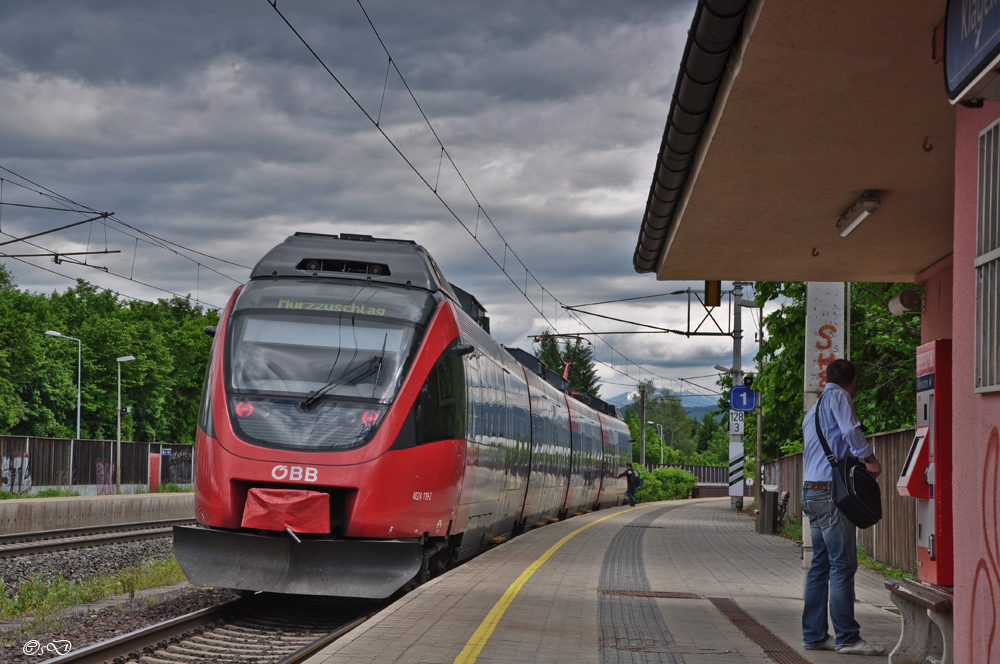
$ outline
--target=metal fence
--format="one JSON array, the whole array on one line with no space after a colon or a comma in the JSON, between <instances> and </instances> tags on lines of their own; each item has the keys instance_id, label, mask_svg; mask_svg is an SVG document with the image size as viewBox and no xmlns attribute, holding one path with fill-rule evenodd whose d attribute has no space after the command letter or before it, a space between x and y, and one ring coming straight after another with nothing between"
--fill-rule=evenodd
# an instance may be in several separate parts
<instances>
[{"instance_id":1,"label":"metal fence","mask_svg":"<svg viewBox=\"0 0 1000 664\"><path fill-rule=\"evenodd\" d=\"M859 531L858 543L870 557L891 567L913 572L916 566L916 512L914 499L898 495L895 486L902 470L915 431L911 428L872 435L867 438L884 470L878 481L881 489L882 497L883 519L873 527ZM764 464L764 485L778 485L778 491L786 491L790 494L787 513L801 515L802 455L797 454Z\"/></svg>"},{"instance_id":2,"label":"metal fence","mask_svg":"<svg viewBox=\"0 0 1000 664\"><path fill-rule=\"evenodd\" d=\"M8 436L0 436L0 489L15 493L25 493L35 488L55 488L78 489L84 494L93 489L99 494L110 493L117 479L116 441L62 439ZM193 447L189 445L173 445L161 443L143 443L122 441L121 446L121 484L128 486L149 486L151 456L159 456L159 483L189 484L193 482Z\"/></svg>"}]
</instances>

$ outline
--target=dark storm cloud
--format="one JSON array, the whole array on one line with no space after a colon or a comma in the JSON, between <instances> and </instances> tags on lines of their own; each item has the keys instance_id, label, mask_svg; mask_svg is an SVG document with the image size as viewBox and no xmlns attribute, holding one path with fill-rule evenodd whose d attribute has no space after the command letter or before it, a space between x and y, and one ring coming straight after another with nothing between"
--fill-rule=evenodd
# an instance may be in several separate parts
<instances>
[{"instance_id":1,"label":"dark storm cloud","mask_svg":"<svg viewBox=\"0 0 1000 664\"><path fill-rule=\"evenodd\" d=\"M426 245L452 280L476 295L491 311L494 335L504 343L530 347L530 338L552 324L569 333L587 329L559 306L661 292L677 288L634 273L630 260L694 2L364 2L364 7L421 107L415 106L357 3L280 0L277 6L344 85L354 100L324 71L266 1L228 0L142 3L39 1L0 5L0 164L88 207L111 211L134 228L239 265L197 256L198 264L119 224L86 226L40 239L40 245L61 251L113 248L122 252L87 259L110 272L36 259L30 265L6 260L22 288L47 292L81 279L145 300L181 293L219 307L263 252L294 231L368 233L382 237L406 237ZM683 374L728 356L725 341L635 336L608 339L615 348L655 373L628 369L636 378ZM611 315L669 326L685 317L676 303L644 302L611 306ZM70 222L64 215L32 215L4 208L1 231L21 235ZM11 184L16 178L2 172L4 202L36 200L38 195ZM610 347L601 347L597 357L616 364L609 377L625 365ZM443 155L422 114L426 114L458 170ZM609 329L596 321L579 316L593 329Z\"/></svg>"}]
</instances>

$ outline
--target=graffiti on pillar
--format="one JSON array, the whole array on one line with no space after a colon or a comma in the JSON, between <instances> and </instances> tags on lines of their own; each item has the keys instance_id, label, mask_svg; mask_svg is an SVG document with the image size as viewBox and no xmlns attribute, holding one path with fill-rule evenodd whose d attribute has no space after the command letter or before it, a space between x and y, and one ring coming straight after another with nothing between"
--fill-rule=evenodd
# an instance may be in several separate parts
<instances>
[{"instance_id":1,"label":"graffiti on pillar","mask_svg":"<svg viewBox=\"0 0 1000 664\"><path fill-rule=\"evenodd\" d=\"M807 287L804 381L804 407L807 411L826 385L826 367L835 359L845 357L846 340L845 335L846 324L845 285L839 282L808 282Z\"/></svg>"},{"instance_id":2,"label":"graffiti on pillar","mask_svg":"<svg viewBox=\"0 0 1000 664\"><path fill-rule=\"evenodd\" d=\"M824 324L817 330L817 336L821 338L816 343L816 348L819 352L817 355L817 363L819 370L819 388L825 388L827 382L826 375L826 366L836 359L836 355L834 349L834 336L838 331L838 326L830 324Z\"/></svg>"},{"instance_id":3,"label":"graffiti on pillar","mask_svg":"<svg viewBox=\"0 0 1000 664\"><path fill-rule=\"evenodd\" d=\"M96 462L97 490L98 495L104 495L113 493L114 464L111 460L97 459Z\"/></svg>"},{"instance_id":4,"label":"graffiti on pillar","mask_svg":"<svg viewBox=\"0 0 1000 664\"><path fill-rule=\"evenodd\" d=\"M21 493L29 491L32 487L32 481L29 468L29 458L26 456L4 456L0 465L0 489L13 493Z\"/></svg>"}]
</instances>

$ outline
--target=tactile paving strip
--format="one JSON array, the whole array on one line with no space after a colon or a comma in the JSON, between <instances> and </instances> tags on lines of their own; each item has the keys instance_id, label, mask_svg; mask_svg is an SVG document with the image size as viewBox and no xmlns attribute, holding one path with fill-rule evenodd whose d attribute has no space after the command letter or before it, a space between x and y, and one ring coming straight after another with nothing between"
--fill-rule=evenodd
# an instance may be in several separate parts
<instances>
[{"instance_id":1,"label":"tactile paving strip","mask_svg":"<svg viewBox=\"0 0 1000 664\"><path fill-rule=\"evenodd\" d=\"M708 598L716 608L748 638L762 649L767 657L779 664L811 664L772 632L758 622L730 598Z\"/></svg>"},{"instance_id":2,"label":"tactile paving strip","mask_svg":"<svg viewBox=\"0 0 1000 664\"><path fill-rule=\"evenodd\" d=\"M669 630L656 603L657 595L651 590L643 560L642 541L647 528L670 507L643 511L616 535L609 546L603 562L599 583L599 628L601 632L601 664L684 664L683 652L689 652L679 647Z\"/></svg>"},{"instance_id":3,"label":"tactile paving strip","mask_svg":"<svg viewBox=\"0 0 1000 664\"><path fill-rule=\"evenodd\" d=\"M694 593L662 591L640 590L622 590L604 589L599 592L608 595L613 595L656 598L681 599L706 599L702 596Z\"/></svg>"}]
</instances>

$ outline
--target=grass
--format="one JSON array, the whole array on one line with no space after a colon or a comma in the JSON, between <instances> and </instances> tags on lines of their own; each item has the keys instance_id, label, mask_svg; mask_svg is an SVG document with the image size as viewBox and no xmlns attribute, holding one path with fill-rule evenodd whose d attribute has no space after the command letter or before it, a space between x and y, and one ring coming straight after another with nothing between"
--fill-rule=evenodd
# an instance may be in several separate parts
<instances>
[{"instance_id":1,"label":"grass","mask_svg":"<svg viewBox=\"0 0 1000 664\"><path fill-rule=\"evenodd\" d=\"M15 493L3 490L0 490L0 500L35 498L60 497L73 497L81 495L76 491L71 489L60 489L51 488L34 492L30 491L23 493ZM181 485L173 483L165 483L158 486L155 493L175 493L194 492L194 484L185 484ZM137 494L148 493L143 488L135 491L128 491L129 494Z\"/></svg>"},{"instance_id":2,"label":"grass","mask_svg":"<svg viewBox=\"0 0 1000 664\"><path fill-rule=\"evenodd\" d=\"M893 578L899 580L907 579L916 580L917 576L915 569L910 572L900 569L888 566L868 556L864 546L859 546L857 556L859 564L883 576Z\"/></svg>"},{"instance_id":3,"label":"grass","mask_svg":"<svg viewBox=\"0 0 1000 664\"><path fill-rule=\"evenodd\" d=\"M863 545L858 545L857 557L859 564L883 576L900 580L905 579L917 579L916 570L909 571L891 567L869 557ZM801 543L803 538L803 525L801 519L795 515L786 515L784 524L780 533L781 536Z\"/></svg>"},{"instance_id":4,"label":"grass","mask_svg":"<svg viewBox=\"0 0 1000 664\"><path fill-rule=\"evenodd\" d=\"M21 585L18 593L9 598L4 585L0 580L0 619L33 618L24 627L25 631L48 631L55 619L54 614L62 609L126 593L133 597L140 590L174 584L182 581L186 578L172 554L168 559L149 561L138 567L126 569L110 575L75 581L68 581L62 577L46 581L37 575Z\"/></svg>"},{"instance_id":5,"label":"grass","mask_svg":"<svg viewBox=\"0 0 1000 664\"><path fill-rule=\"evenodd\" d=\"M780 531L781 536L801 543L803 537L803 525L801 519L796 515L786 515Z\"/></svg>"},{"instance_id":6,"label":"grass","mask_svg":"<svg viewBox=\"0 0 1000 664\"><path fill-rule=\"evenodd\" d=\"M22 499L29 498L66 497L79 496L79 493L70 489L56 489L50 488L36 492L16 493L0 490L0 500Z\"/></svg>"}]
</instances>

